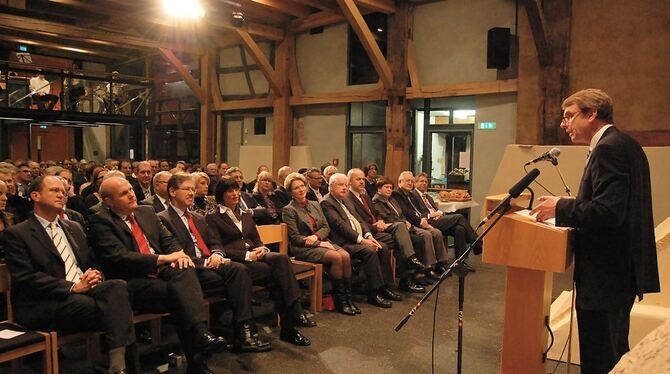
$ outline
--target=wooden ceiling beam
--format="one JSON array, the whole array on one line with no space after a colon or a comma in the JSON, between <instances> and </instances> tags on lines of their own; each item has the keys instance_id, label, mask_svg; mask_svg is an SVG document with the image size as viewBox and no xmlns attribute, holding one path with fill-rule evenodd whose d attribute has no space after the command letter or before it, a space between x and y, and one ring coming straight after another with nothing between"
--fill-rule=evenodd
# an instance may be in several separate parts
<instances>
[{"instance_id":1,"label":"wooden ceiling beam","mask_svg":"<svg viewBox=\"0 0 670 374\"><path fill-rule=\"evenodd\" d=\"M395 13L396 8L394 2L391 0L355 0L355 3L359 6L373 11L387 14L391 14Z\"/></svg>"},{"instance_id":2,"label":"wooden ceiling beam","mask_svg":"<svg viewBox=\"0 0 670 374\"><path fill-rule=\"evenodd\" d=\"M548 66L553 64L553 55L551 45L549 41L547 27L542 6L539 0L523 0L525 7L536 48L539 61L542 66Z\"/></svg>"},{"instance_id":3,"label":"wooden ceiling beam","mask_svg":"<svg viewBox=\"0 0 670 374\"><path fill-rule=\"evenodd\" d=\"M267 58L253 39L249 33L241 29L235 29L240 38L245 49L252 57L267 80L272 90L278 98L282 96L281 84L274 69Z\"/></svg>"},{"instance_id":4,"label":"wooden ceiling beam","mask_svg":"<svg viewBox=\"0 0 670 374\"><path fill-rule=\"evenodd\" d=\"M233 100L223 101L223 104L213 104L213 111L222 111L245 110L250 109L273 108L273 99L269 98L259 98L257 99Z\"/></svg>"},{"instance_id":5,"label":"wooden ceiling beam","mask_svg":"<svg viewBox=\"0 0 670 374\"><path fill-rule=\"evenodd\" d=\"M389 65L370 30L361 13L353 0L336 0L345 16L361 42L369 57L383 84L386 89L391 89L393 85L393 75Z\"/></svg>"},{"instance_id":6,"label":"wooden ceiling beam","mask_svg":"<svg viewBox=\"0 0 670 374\"><path fill-rule=\"evenodd\" d=\"M274 11L278 11L282 13L297 17L306 17L312 13L309 7L307 7L297 4L289 2L285 0L249 0L254 3L259 4L268 8Z\"/></svg>"},{"instance_id":7,"label":"wooden ceiling beam","mask_svg":"<svg viewBox=\"0 0 670 374\"><path fill-rule=\"evenodd\" d=\"M294 1L323 11L338 12L338 7L334 2L327 0L292 0Z\"/></svg>"},{"instance_id":8,"label":"wooden ceiling beam","mask_svg":"<svg viewBox=\"0 0 670 374\"><path fill-rule=\"evenodd\" d=\"M321 11L304 18L296 20L289 25L289 27L293 32L298 33L305 32L310 30L314 28L321 27L334 24L346 22L346 18L340 13L336 13L328 11Z\"/></svg>"},{"instance_id":9,"label":"wooden ceiling beam","mask_svg":"<svg viewBox=\"0 0 670 374\"><path fill-rule=\"evenodd\" d=\"M171 50L164 48L158 48L161 53L166 60L174 67L177 72L199 100L201 104L208 103L208 98L206 93L187 69L185 65L179 60Z\"/></svg>"},{"instance_id":10,"label":"wooden ceiling beam","mask_svg":"<svg viewBox=\"0 0 670 374\"><path fill-rule=\"evenodd\" d=\"M120 34L115 34L74 26L25 17L11 15L0 13L0 28L3 28L23 31L32 34L40 34L60 37L72 40L80 40L98 45L112 46L121 46L131 49L162 48L168 48L193 53L199 53L199 49L186 45L180 45Z\"/></svg>"},{"instance_id":11,"label":"wooden ceiling beam","mask_svg":"<svg viewBox=\"0 0 670 374\"><path fill-rule=\"evenodd\" d=\"M86 55L95 55L106 59L116 61L129 58L132 56L106 51L89 49L89 48L78 46L72 46L30 38L8 35L4 33L0 33L0 40L2 40L19 44L24 44L32 46L63 51L79 55L79 56Z\"/></svg>"}]
</instances>

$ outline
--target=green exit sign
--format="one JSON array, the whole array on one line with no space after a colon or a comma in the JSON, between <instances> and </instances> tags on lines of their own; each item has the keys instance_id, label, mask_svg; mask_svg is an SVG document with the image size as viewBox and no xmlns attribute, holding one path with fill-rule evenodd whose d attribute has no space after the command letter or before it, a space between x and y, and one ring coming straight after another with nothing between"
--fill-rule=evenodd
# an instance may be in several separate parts
<instances>
[{"instance_id":1,"label":"green exit sign","mask_svg":"<svg viewBox=\"0 0 670 374\"><path fill-rule=\"evenodd\" d=\"M488 130L495 129L496 127L496 123L494 122L480 122L479 125L479 129Z\"/></svg>"}]
</instances>

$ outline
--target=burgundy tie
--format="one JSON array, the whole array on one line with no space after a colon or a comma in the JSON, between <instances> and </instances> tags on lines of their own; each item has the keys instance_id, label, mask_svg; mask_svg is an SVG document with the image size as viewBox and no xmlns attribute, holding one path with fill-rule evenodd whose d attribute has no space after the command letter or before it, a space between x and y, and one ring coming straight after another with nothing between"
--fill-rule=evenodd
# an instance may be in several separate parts
<instances>
[{"instance_id":1,"label":"burgundy tie","mask_svg":"<svg viewBox=\"0 0 670 374\"><path fill-rule=\"evenodd\" d=\"M367 202L366 196L361 195L360 197L363 205L366 211L371 218L373 222L375 221L375 217L373 215L369 206Z\"/></svg>"}]
</instances>

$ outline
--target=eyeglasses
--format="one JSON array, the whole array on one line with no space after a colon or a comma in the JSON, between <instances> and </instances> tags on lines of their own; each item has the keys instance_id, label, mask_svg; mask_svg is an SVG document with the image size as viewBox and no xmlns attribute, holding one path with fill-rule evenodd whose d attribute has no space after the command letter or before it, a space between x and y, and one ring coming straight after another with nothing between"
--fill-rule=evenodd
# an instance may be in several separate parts
<instances>
[{"instance_id":1,"label":"eyeglasses","mask_svg":"<svg viewBox=\"0 0 670 374\"><path fill-rule=\"evenodd\" d=\"M195 188L191 187L181 187L178 189L184 191L189 192L195 192Z\"/></svg>"},{"instance_id":2,"label":"eyeglasses","mask_svg":"<svg viewBox=\"0 0 670 374\"><path fill-rule=\"evenodd\" d=\"M563 124L571 122L578 114L582 113L580 110L579 112L575 112L573 113L569 112L565 113L562 117L561 123Z\"/></svg>"}]
</instances>

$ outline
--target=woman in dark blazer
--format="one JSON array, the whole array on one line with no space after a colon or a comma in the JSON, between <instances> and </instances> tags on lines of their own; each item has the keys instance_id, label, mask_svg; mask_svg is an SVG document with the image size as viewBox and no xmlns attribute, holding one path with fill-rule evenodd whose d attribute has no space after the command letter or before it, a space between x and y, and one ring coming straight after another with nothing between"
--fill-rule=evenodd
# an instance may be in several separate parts
<instances>
[{"instance_id":1,"label":"woman in dark blazer","mask_svg":"<svg viewBox=\"0 0 670 374\"><path fill-rule=\"evenodd\" d=\"M288 225L289 246L290 252L296 259L304 261L328 264L330 277L333 287L333 293L336 310L342 314L351 315L359 314L360 310L351 300L351 260L348 252L339 246L328 240L330 229L319 203L306 199L307 190L306 179L301 173L291 173L286 177L284 187L293 199L283 210L283 221Z\"/></svg>"},{"instance_id":2,"label":"woman in dark blazer","mask_svg":"<svg viewBox=\"0 0 670 374\"><path fill-rule=\"evenodd\" d=\"M284 204L280 198L274 193L275 183L272 174L266 171L262 171L258 174L255 186L254 186L252 195L259 204L265 208L266 208L268 215L264 220L263 224L277 224L282 222L282 211Z\"/></svg>"},{"instance_id":3,"label":"woman in dark blazer","mask_svg":"<svg viewBox=\"0 0 670 374\"><path fill-rule=\"evenodd\" d=\"M240 187L234 179L224 176L217 184L215 191L215 198L220 207L215 212L206 216L207 225L218 234L224 251L230 259L244 264L249 271L254 284L267 286L269 282L272 286L271 290L275 300L275 307L281 318L281 326L280 339L296 345L306 346L311 344L310 340L297 330L296 326L314 327L315 323L307 319L299 300L303 296L294 274L288 256L271 251L263 245L253 218L249 211L242 213L239 207Z\"/></svg>"},{"instance_id":4,"label":"woman in dark blazer","mask_svg":"<svg viewBox=\"0 0 670 374\"><path fill-rule=\"evenodd\" d=\"M217 205L211 196L207 196L209 190L210 178L205 172L193 172L191 176L196 188L195 192L194 203L191 210L205 216L216 211Z\"/></svg>"}]
</instances>

